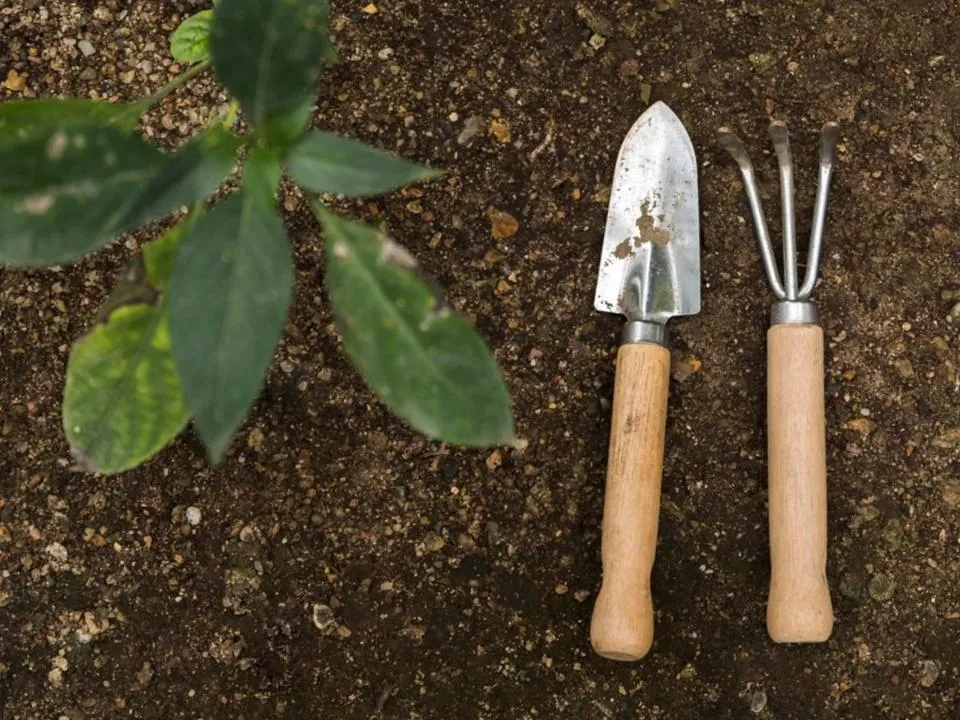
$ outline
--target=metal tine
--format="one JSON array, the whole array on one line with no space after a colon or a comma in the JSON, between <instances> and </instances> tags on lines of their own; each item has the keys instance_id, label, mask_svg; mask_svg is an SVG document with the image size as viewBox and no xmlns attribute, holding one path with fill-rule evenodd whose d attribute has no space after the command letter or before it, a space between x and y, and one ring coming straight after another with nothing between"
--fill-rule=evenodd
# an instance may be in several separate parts
<instances>
[{"instance_id":1,"label":"metal tine","mask_svg":"<svg viewBox=\"0 0 960 720\"><path fill-rule=\"evenodd\" d=\"M739 166L746 191L749 205L755 226L758 245L768 283L774 294L780 301L787 298L786 292L781 281L769 232L762 206L752 164L740 139L727 127L721 127L718 131L719 143L729 153Z\"/></svg>"},{"instance_id":2,"label":"metal tine","mask_svg":"<svg viewBox=\"0 0 960 720\"><path fill-rule=\"evenodd\" d=\"M783 231L782 235L784 279L786 299L792 301L798 299L798 280L796 235L794 201L793 163L790 149L788 129L783 121L772 121L769 127L769 134L773 143L778 160L781 189L782 221Z\"/></svg>"},{"instance_id":3,"label":"metal tine","mask_svg":"<svg viewBox=\"0 0 960 720\"><path fill-rule=\"evenodd\" d=\"M835 151L839 136L839 128L836 122L828 122L823 127L821 137L821 152L819 170L819 178L812 223L807 259L807 266L803 283L798 294L800 299L805 300L809 299L817 280L825 226L830 182L832 174Z\"/></svg>"}]
</instances>

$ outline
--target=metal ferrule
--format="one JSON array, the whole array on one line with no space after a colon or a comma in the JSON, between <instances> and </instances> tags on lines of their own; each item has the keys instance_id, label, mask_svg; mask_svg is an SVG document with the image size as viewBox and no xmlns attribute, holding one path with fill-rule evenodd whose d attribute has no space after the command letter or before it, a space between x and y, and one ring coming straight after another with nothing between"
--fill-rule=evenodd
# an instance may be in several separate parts
<instances>
[{"instance_id":1,"label":"metal ferrule","mask_svg":"<svg viewBox=\"0 0 960 720\"><path fill-rule=\"evenodd\" d=\"M647 321L629 321L624 326L620 344L652 343L667 347L669 340L669 336L667 328L665 324Z\"/></svg>"},{"instance_id":2,"label":"metal ferrule","mask_svg":"<svg viewBox=\"0 0 960 720\"><path fill-rule=\"evenodd\" d=\"M819 324L819 313L816 305L808 301L781 301L773 304L771 308L770 321L772 325L805 324Z\"/></svg>"}]
</instances>

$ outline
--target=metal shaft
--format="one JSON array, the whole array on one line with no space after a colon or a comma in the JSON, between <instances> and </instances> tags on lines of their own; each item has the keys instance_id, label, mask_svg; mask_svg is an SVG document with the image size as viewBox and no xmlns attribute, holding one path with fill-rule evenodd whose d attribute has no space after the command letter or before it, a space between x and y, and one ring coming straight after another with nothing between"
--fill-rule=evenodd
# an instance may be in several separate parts
<instances>
[{"instance_id":1,"label":"metal shaft","mask_svg":"<svg viewBox=\"0 0 960 720\"><path fill-rule=\"evenodd\" d=\"M752 164L741 141L729 128L724 127L719 130L720 143L736 161L740 169L756 231L757 242L768 283L776 297L782 300L787 297L780 278L767 224L763 210Z\"/></svg>"},{"instance_id":2,"label":"metal shaft","mask_svg":"<svg viewBox=\"0 0 960 720\"><path fill-rule=\"evenodd\" d=\"M787 300L793 301L798 299L797 292L798 284L796 234L795 225L793 169L788 133L785 123L778 121L773 121L768 129L778 159L781 189L782 221L783 232L782 236L783 254L784 284Z\"/></svg>"},{"instance_id":3,"label":"metal shaft","mask_svg":"<svg viewBox=\"0 0 960 720\"><path fill-rule=\"evenodd\" d=\"M830 122L824 125L822 132L819 178L812 223L810 241L807 256L807 267L803 283L799 291L799 297L810 297L816 283L825 228L829 189L832 173L835 150L839 135L839 128L836 122Z\"/></svg>"}]
</instances>

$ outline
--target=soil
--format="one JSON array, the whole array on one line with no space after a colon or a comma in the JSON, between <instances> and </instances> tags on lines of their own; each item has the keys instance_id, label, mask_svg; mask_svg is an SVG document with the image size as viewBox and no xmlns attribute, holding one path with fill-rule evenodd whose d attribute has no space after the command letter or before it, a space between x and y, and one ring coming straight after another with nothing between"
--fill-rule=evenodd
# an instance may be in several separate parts
<instances>
[{"instance_id":1,"label":"soil","mask_svg":"<svg viewBox=\"0 0 960 720\"><path fill-rule=\"evenodd\" d=\"M778 3L695 0L468 3L378 0L373 14L360 1L332 6L341 62L321 76L316 124L445 169L442 181L340 208L386 226L444 288L452 306L470 314L495 351L511 388L522 449L466 450L442 446L411 431L376 402L339 347L324 293L319 229L295 188L281 198L297 250L298 290L287 333L262 396L226 462L211 468L192 430L136 472L106 478L73 472L60 425L60 398L70 345L88 328L122 264L159 225L62 269L0 274L0 718L19 718L960 718L960 360L960 22L954 0ZM703 313L672 322L674 360L654 594L657 609L655 646L643 661L625 664L599 659L588 646L589 619L600 577L599 538L615 353L621 320L591 309L609 186L619 144L634 119L656 99L668 102L690 128L701 171ZM757 163L772 229L779 227L776 173L765 130L770 116L788 121L794 139L799 232L807 233L816 179L817 137L822 122L838 119L842 129L818 299L826 336L830 578L837 624L827 644L784 647L768 640L764 622L768 575L764 398L765 333L771 296L766 289L737 170L715 141L723 123L740 133ZM176 73L165 40L180 18L206 5L179 0L4 0L0 9L0 79L2 100L60 94L127 99L156 89ZM228 98L209 74L174 94L145 118L142 131L164 149L176 147Z\"/></svg>"}]
</instances>

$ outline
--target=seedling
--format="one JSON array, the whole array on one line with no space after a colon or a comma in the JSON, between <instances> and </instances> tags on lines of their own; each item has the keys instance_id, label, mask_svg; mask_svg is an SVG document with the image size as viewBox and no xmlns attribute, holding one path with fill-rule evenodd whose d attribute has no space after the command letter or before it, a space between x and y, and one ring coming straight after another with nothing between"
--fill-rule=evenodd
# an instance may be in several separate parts
<instances>
[{"instance_id":1,"label":"seedling","mask_svg":"<svg viewBox=\"0 0 960 720\"><path fill-rule=\"evenodd\" d=\"M145 224L161 220L170 227L131 260L89 332L74 345L68 365L63 404L63 427L79 468L111 474L137 466L164 448L192 419L213 463L219 461L257 398L281 337L294 285L292 250L276 205L277 187L285 175L308 193L324 231L327 289L345 351L383 402L416 429L447 443L476 446L510 443L514 435L507 391L492 354L467 319L445 305L408 253L379 230L335 215L321 198L372 196L435 177L437 172L353 140L309 128L315 81L333 52L328 39L328 0L220 0L215 7L187 19L172 36L172 53L190 68L155 94L138 102L109 103L82 99L48 99L0 103L0 263L19 268L71 263ZM141 115L168 93L210 69L234 98L229 110L170 156L153 147L135 131ZM237 188L215 204L209 198L226 181ZM237 113L242 112L248 133L235 133Z\"/></svg>"}]
</instances>

